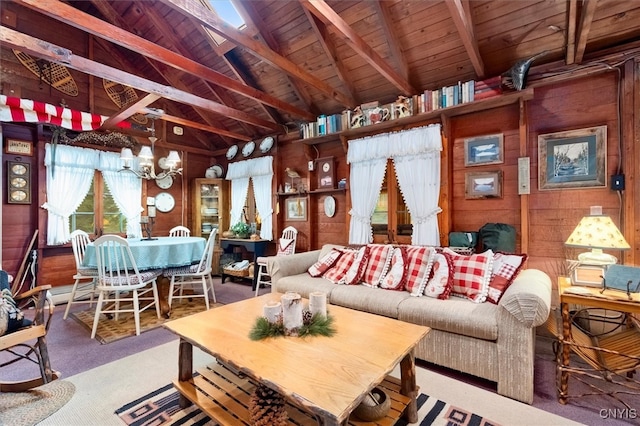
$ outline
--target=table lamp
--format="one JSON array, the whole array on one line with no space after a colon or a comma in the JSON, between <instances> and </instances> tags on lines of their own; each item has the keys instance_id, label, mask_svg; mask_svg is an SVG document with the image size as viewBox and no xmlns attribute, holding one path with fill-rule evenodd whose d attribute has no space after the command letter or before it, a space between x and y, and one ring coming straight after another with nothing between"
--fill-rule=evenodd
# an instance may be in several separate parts
<instances>
[{"instance_id":1,"label":"table lamp","mask_svg":"<svg viewBox=\"0 0 640 426\"><path fill-rule=\"evenodd\" d=\"M573 272L572 280L573 284L599 287L602 283L602 278L608 265L617 263L617 257L603 252L603 249L628 250L630 246L620 231L608 215L602 215L602 206L591 206L590 215L583 217L564 244L569 247L585 248L592 250L578 255L578 264Z\"/></svg>"}]
</instances>

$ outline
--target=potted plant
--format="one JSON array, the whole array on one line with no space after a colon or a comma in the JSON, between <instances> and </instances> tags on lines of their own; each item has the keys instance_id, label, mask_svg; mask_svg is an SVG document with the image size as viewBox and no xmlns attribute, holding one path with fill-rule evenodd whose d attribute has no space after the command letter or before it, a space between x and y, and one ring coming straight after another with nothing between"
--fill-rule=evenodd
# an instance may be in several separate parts
<instances>
[{"instance_id":1,"label":"potted plant","mask_svg":"<svg viewBox=\"0 0 640 426\"><path fill-rule=\"evenodd\" d=\"M251 231L250 227L247 223L241 222L239 222L235 224L229 229L235 234L236 237L240 238L245 239L249 237Z\"/></svg>"}]
</instances>

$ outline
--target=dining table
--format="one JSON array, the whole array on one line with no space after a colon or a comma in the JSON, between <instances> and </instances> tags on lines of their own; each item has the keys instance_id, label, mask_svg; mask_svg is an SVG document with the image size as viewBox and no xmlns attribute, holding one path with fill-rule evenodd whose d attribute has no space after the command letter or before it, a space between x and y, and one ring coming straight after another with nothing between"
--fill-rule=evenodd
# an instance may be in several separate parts
<instances>
[{"instance_id":1,"label":"dining table","mask_svg":"<svg viewBox=\"0 0 640 426\"><path fill-rule=\"evenodd\" d=\"M174 237L162 236L151 239L141 238L127 238L128 244L139 271L158 269L165 270L176 267L188 266L200 262L206 246L206 239L201 237ZM167 302L169 289L170 279L163 274L158 277L157 281L161 312L168 319L171 310ZM86 248L83 265L90 268L97 268L97 260L95 247L92 241Z\"/></svg>"}]
</instances>

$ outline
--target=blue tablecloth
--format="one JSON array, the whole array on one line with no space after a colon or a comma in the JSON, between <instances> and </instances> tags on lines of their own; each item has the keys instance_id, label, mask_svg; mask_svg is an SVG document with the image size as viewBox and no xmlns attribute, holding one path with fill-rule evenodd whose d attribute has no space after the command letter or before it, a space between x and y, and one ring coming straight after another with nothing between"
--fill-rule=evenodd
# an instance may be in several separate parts
<instances>
[{"instance_id":1,"label":"blue tablecloth","mask_svg":"<svg viewBox=\"0 0 640 426\"><path fill-rule=\"evenodd\" d=\"M160 269L190 265L199 262L203 254L207 239L199 237L158 237L158 240L127 239L132 253L139 270ZM93 243L87 245L83 265L87 267L97 268L96 250Z\"/></svg>"}]
</instances>

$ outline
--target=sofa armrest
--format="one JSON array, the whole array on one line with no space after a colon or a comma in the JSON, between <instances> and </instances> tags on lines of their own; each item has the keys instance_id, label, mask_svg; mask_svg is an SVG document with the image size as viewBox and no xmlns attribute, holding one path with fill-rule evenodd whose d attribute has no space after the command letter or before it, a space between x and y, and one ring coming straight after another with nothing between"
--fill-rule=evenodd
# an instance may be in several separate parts
<instances>
[{"instance_id":1,"label":"sofa armrest","mask_svg":"<svg viewBox=\"0 0 640 426\"><path fill-rule=\"evenodd\" d=\"M498 304L515 317L515 318L526 326L532 328L543 324L547 319L549 315L551 306L551 295L552 287L550 277L545 273L536 269L526 269L521 271L514 281L507 289Z\"/></svg>"},{"instance_id":2,"label":"sofa armrest","mask_svg":"<svg viewBox=\"0 0 640 426\"><path fill-rule=\"evenodd\" d=\"M280 278L293 275L297 275L306 272L311 265L318 261L321 251L320 249L308 252L298 253L292 255L267 257L267 270L271 278L272 282L276 283Z\"/></svg>"}]
</instances>

